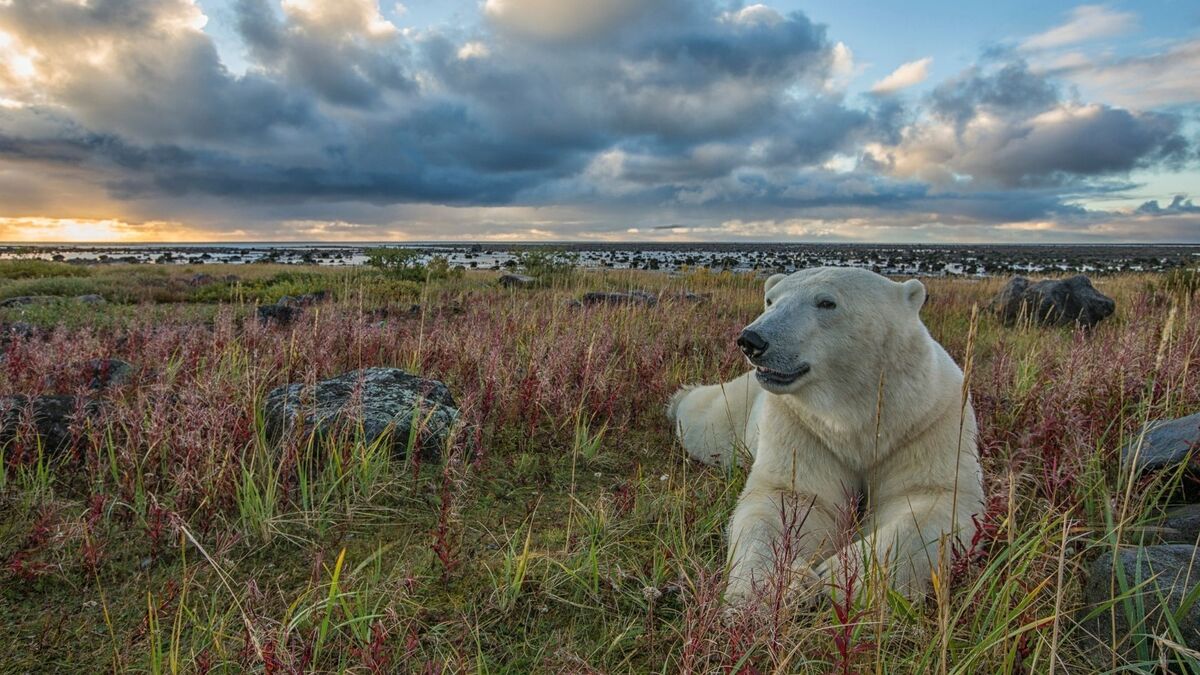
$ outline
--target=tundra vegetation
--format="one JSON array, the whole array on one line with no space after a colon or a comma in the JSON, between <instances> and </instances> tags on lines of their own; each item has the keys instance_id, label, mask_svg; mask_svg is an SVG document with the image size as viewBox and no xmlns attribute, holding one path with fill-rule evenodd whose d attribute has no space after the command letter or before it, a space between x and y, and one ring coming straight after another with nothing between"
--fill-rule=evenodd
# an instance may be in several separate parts
<instances>
[{"instance_id":1,"label":"tundra vegetation","mask_svg":"<svg viewBox=\"0 0 1200 675\"><path fill-rule=\"evenodd\" d=\"M414 274L406 260L391 269L252 266L80 266L26 261L0 264L0 298L37 297L39 301L0 309L4 332L0 395L84 394L89 385L78 363L118 358L137 366L124 382L96 394L100 405L79 414L67 449L46 447L24 424L0 451L0 671L236 672L1081 672L1196 667L1194 641L1171 619L1127 640L1113 622L1091 620L1116 606L1135 618L1151 610L1124 576L1108 602L1089 609L1083 595L1088 563L1106 551L1153 536L1165 496L1188 480L1182 470L1141 478L1122 471L1119 453L1148 419L1180 417L1200 410L1200 335L1194 278L1130 274L1095 278L1097 287L1116 300L1117 313L1092 329L1004 326L984 309L1005 279L929 279L924 322L965 370L978 415L987 500L979 535L936 580L936 594L914 604L863 577L840 579L843 600L806 608L781 599L764 612L727 615L722 602L724 531L745 476L688 463L662 412L668 396L684 383L726 381L746 368L733 339L761 309L761 280L727 273L564 272L549 260L546 284L501 288L494 273ZM462 421L438 463L411 452L401 459L350 434L312 439L268 435L261 410L268 391L287 382L307 383L370 366L393 366L449 386ZM257 321L256 306L327 291L287 326ZM658 303L572 304L587 291L631 291L658 293ZM104 304L49 300L99 294Z\"/></svg>"}]
</instances>

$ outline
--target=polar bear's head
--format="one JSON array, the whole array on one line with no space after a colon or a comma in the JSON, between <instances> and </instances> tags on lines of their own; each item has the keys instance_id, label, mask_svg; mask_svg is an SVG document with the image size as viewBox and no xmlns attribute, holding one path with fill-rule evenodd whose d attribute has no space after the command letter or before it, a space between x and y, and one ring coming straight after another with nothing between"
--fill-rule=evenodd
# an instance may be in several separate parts
<instances>
[{"instance_id":1,"label":"polar bear's head","mask_svg":"<svg viewBox=\"0 0 1200 675\"><path fill-rule=\"evenodd\" d=\"M776 274L765 282L764 312L741 331L737 343L755 369L756 378L768 392L779 394L797 393L814 383L843 381L851 374L874 368L897 337L924 330L919 317L919 311L926 297L925 287L916 279L898 283L864 269L823 267L803 270L790 275Z\"/></svg>"}]
</instances>

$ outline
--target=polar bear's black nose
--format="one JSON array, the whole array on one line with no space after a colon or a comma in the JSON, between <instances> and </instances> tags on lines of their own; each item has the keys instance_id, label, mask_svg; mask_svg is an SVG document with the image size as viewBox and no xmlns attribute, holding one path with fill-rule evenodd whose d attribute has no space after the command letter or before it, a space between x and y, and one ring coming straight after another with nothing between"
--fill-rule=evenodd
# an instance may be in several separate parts
<instances>
[{"instance_id":1,"label":"polar bear's black nose","mask_svg":"<svg viewBox=\"0 0 1200 675\"><path fill-rule=\"evenodd\" d=\"M753 330L747 329L742 331L736 342L747 357L754 358L762 355L770 345L763 337Z\"/></svg>"}]
</instances>

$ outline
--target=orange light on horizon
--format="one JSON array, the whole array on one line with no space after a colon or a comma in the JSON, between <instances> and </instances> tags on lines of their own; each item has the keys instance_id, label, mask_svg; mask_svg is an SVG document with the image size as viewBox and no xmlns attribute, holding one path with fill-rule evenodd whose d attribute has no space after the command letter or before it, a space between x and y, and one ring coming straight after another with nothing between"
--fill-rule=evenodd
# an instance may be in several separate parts
<instances>
[{"instance_id":1,"label":"orange light on horizon","mask_svg":"<svg viewBox=\"0 0 1200 675\"><path fill-rule=\"evenodd\" d=\"M138 223L131 223L118 219L30 217L0 217L0 241L14 243L135 243L174 242L212 239L214 233L197 231L175 221L150 221ZM231 233L236 236L240 233Z\"/></svg>"}]
</instances>

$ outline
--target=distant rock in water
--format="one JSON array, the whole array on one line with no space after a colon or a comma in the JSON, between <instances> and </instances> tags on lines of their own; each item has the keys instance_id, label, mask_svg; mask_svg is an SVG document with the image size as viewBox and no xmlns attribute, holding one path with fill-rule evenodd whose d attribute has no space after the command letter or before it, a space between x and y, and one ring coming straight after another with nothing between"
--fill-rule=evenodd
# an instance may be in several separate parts
<instances>
[{"instance_id":1,"label":"distant rock in water","mask_svg":"<svg viewBox=\"0 0 1200 675\"><path fill-rule=\"evenodd\" d=\"M1186 646L1194 650L1200 647L1200 604L1188 597L1200 580L1200 553L1195 546L1175 544L1118 549L1115 559L1111 550L1103 553L1089 566L1084 593L1086 605L1079 610L1079 616L1087 633L1104 642L1104 652L1113 646L1121 653L1132 653L1131 635L1171 635L1165 613L1182 614L1174 619ZM1114 593L1120 596L1122 586L1117 576L1122 571L1129 589L1137 588L1130 600L1113 603ZM1107 603L1114 605L1107 611L1102 611L1090 619L1085 617L1096 607ZM1109 635L1115 635L1120 644L1108 645ZM1153 654L1158 650L1151 637L1147 637ZM1143 608L1130 615L1129 609L1133 607Z\"/></svg>"},{"instance_id":2,"label":"distant rock in water","mask_svg":"<svg viewBox=\"0 0 1200 675\"><path fill-rule=\"evenodd\" d=\"M536 279L530 276L512 273L501 275L498 280L499 284L506 287L530 287L536 285Z\"/></svg>"},{"instance_id":3,"label":"distant rock in water","mask_svg":"<svg viewBox=\"0 0 1200 675\"><path fill-rule=\"evenodd\" d=\"M97 402L72 396L29 396L17 394L0 398L0 445L9 445L17 436L28 422L40 441L43 449L52 454L58 454L70 448L73 440L72 428L77 419L77 414L89 415L100 407ZM11 449L7 454L12 455Z\"/></svg>"},{"instance_id":4,"label":"distant rock in water","mask_svg":"<svg viewBox=\"0 0 1200 675\"><path fill-rule=\"evenodd\" d=\"M584 306L607 304L612 305L634 305L653 306L657 304L659 298L654 294L644 291L616 292L595 291L586 293L579 299Z\"/></svg>"},{"instance_id":5,"label":"distant rock in water","mask_svg":"<svg viewBox=\"0 0 1200 675\"><path fill-rule=\"evenodd\" d=\"M258 307L257 314L259 320L265 323L281 326L286 326L291 324L298 318L301 313L301 308L285 304L271 304Z\"/></svg>"},{"instance_id":6,"label":"distant rock in water","mask_svg":"<svg viewBox=\"0 0 1200 675\"><path fill-rule=\"evenodd\" d=\"M1121 451L1122 465L1128 469L1133 463L1138 473L1173 469L1192 460L1193 453L1200 451L1200 412L1186 417L1169 420L1160 420L1147 423Z\"/></svg>"},{"instance_id":7,"label":"distant rock in water","mask_svg":"<svg viewBox=\"0 0 1200 675\"><path fill-rule=\"evenodd\" d=\"M273 437L298 430L323 436L354 435L361 431L363 442L370 444L386 436L394 457L405 457L414 422L418 425L415 443L421 457L436 460L459 417L459 410L448 388L441 382L411 375L397 368L373 367L346 373L310 386L302 384L288 384L272 390L265 400L264 415L268 431Z\"/></svg>"},{"instance_id":8,"label":"distant rock in water","mask_svg":"<svg viewBox=\"0 0 1200 675\"><path fill-rule=\"evenodd\" d=\"M1095 289L1088 277L1078 275L1067 279L1039 281L1035 283L1024 277L1013 277L993 300L991 306L1005 325L1012 325L1022 321L1028 321L1045 326L1064 326L1077 324L1090 328L1115 312L1115 302Z\"/></svg>"}]
</instances>

